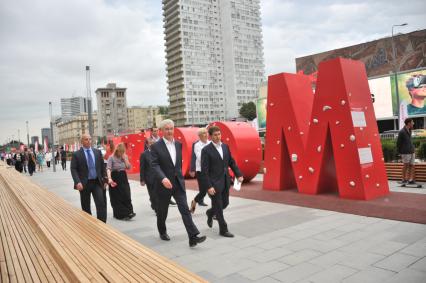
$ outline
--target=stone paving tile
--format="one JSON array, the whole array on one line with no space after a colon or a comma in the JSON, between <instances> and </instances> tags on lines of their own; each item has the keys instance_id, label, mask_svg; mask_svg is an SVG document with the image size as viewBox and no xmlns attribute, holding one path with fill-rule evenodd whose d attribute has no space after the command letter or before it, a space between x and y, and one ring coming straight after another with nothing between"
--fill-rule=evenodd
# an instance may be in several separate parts
<instances>
[{"instance_id":1,"label":"stone paving tile","mask_svg":"<svg viewBox=\"0 0 426 283\"><path fill-rule=\"evenodd\" d=\"M334 239L347 233L349 233L348 232L335 229L331 229L321 233L314 235L313 238L319 240L324 241L328 241Z\"/></svg>"},{"instance_id":2,"label":"stone paving tile","mask_svg":"<svg viewBox=\"0 0 426 283\"><path fill-rule=\"evenodd\" d=\"M253 255L248 257L249 259L257 262L266 262L277 259L289 254L293 253L294 252L290 250L285 248L275 248L277 249L270 250L260 253Z\"/></svg>"},{"instance_id":3,"label":"stone paving tile","mask_svg":"<svg viewBox=\"0 0 426 283\"><path fill-rule=\"evenodd\" d=\"M369 251L373 253L384 255L388 256L398 251L402 252L401 251L408 245L402 243L390 241L387 241L379 243L378 244L372 247Z\"/></svg>"},{"instance_id":4,"label":"stone paving tile","mask_svg":"<svg viewBox=\"0 0 426 283\"><path fill-rule=\"evenodd\" d=\"M210 281L214 283L216 282L225 283L242 283L255 282L253 281L248 279L238 274L232 274L225 277L221 278L220 278L214 281Z\"/></svg>"},{"instance_id":5,"label":"stone paving tile","mask_svg":"<svg viewBox=\"0 0 426 283\"><path fill-rule=\"evenodd\" d=\"M426 242L417 242L413 244L408 246L400 251L402 253L403 253L419 257L423 257L426 256Z\"/></svg>"},{"instance_id":6,"label":"stone paving tile","mask_svg":"<svg viewBox=\"0 0 426 283\"><path fill-rule=\"evenodd\" d=\"M304 250L302 250L283 257L278 259L278 261L279 261L286 264L294 266L320 256L323 254L320 252L308 249Z\"/></svg>"},{"instance_id":7,"label":"stone paving tile","mask_svg":"<svg viewBox=\"0 0 426 283\"><path fill-rule=\"evenodd\" d=\"M254 267L244 270L240 271L239 274L251 280L258 280L269 275L285 269L289 267L289 265L276 261L271 261L257 265Z\"/></svg>"},{"instance_id":8,"label":"stone paving tile","mask_svg":"<svg viewBox=\"0 0 426 283\"><path fill-rule=\"evenodd\" d=\"M385 269L393 271L398 272L404 269L419 260L419 258L414 256L404 254L400 253L396 253L374 264L374 266Z\"/></svg>"},{"instance_id":9,"label":"stone paving tile","mask_svg":"<svg viewBox=\"0 0 426 283\"><path fill-rule=\"evenodd\" d=\"M408 269L404 269L388 280L387 283L402 283L400 282L407 283L424 283L426 278L426 273L419 271Z\"/></svg>"},{"instance_id":10,"label":"stone paving tile","mask_svg":"<svg viewBox=\"0 0 426 283\"><path fill-rule=\"evenodd\" d=\"M395 272L394 272L373 267L369 267L342 280L343 283L369 283L388 282L391 277L395 275Z\"/></svg>"},{"instance_id":11,"label":"stone paving tile","mask_svg":"<svg viewBox=\"0 0 426 283\"><path fill-rule=\"evenodd\" d=\"M323 271L316 273L313 275L307 278L306 281L318 283L335 283L340 282L344 279L358 272L358 270L351 268L339 265L336 265Z\"/></svg>"},{"instance_id":12,"label":"stone paving tile","mask_svg":"<svg viewBox=\"0 0 426 283\"><path fill-rule=\"evenodd\" d=\"M270 277L274 278L282 282L287 282L289 283L294 282L305 279L316 273L320 272L322 269L321 267L308 263L303 263L298 265L297 265L271 275Z\"/></svg>"},{"instance_id":13,"label":"stone paving tile","mask_svg":"<svg viewBox=\"0 0 426 283\"><path fill-rule=\"evenodd\" d=\"M283 247L294 251L298 251L306 249L310 249L315 250L319 252L324 253L334 250L341 247L345 245L346 244L342 242L337 240L329 241L322 241L311 238L307 238L309 239L304 239L296 242L285 245Z\"/></svg>"},{"instance_id":14,"label":"stone paving tile","mask_svg":"<svg viewBox=\"0 0 426 283\"><path fill-rule=\"evenodd\" d=\"M290 243L294 241L293 240L282 236L283 237L279 237L272 240L270 240L262 244L257 245L257 247L259 247L263 249L267 249L267 250L276 248Z\"/></svg>"},{"instance_id":15,"label":"stone paving tile","mask_svg":"<svg viewBox=\"0 0 426 283\"><path fill-rule=\"evenodd\" d=\"M309 263L314 264L318 266L320 266L324 268L328 268L337 264L342 261L342 260L348 256L348 253L346 253L336 250L314 258L310 260L309 259Z\"/></svg>"},{"instance_id":16,"label":"stone paving tile","mask_svg":"<svg viewBox=\"0 0 426 283\"><path fill-rule=\"evenodd\" d=\"M206 266L207 270L215 276L219 278L222 278L232 274L240 271L257 266L258 263L254 261L246 259L242 259L238 261L237 262L232 260L223 259L215 262L209 266Z\"/></svg>"},{"instance_id":17,"label":"stone paving tile","mask_svg":"<svg viewBox=\"0 0 426 283\"><path fill-rule=\"evenodd\" d=\"M423 257L423 258L417 261L408 267L411 269L414 269L418 271L425 272L426 274L426 257Z\"/></svg>"},{"instance_id":18,"label":"stone paving tile","mask_svg":"<svg viewBox=\"0 0 426 283\"><path fill-rule=\"evenodd\" d=\"M383 259L386 256L365 252L361 253L353 253L349 254L340 261L339 264L349 267L361 270L365 269Z\"/></svg>"}]
</instances>

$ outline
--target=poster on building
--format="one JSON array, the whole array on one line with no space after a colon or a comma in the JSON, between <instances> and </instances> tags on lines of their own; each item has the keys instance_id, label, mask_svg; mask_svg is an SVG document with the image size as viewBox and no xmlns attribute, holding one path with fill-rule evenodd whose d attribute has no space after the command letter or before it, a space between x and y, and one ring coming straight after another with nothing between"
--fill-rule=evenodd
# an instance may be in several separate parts
<instances>
[{"instance_id":1,"label":"poster on building","mask_svg":"<svg viewBox=\"0 0 426 283\"><path fill-rule=\"evenodd\" d=\"M391 95L391 89L390 76L375 78L368 81L373 103L376 119L392 118L393 114L392 102Z\"/></svg>"},{"instance_id":2,"label":"poster on building","mask_svg":"<svg viewBox=\"0 0 426 283\"><path fill-rule=\"evenodd\" d=\"M426 106L425 102L426 96L426 69L406 73L398 74L397 79L398 93L400 105L406 105L407 111L408 116L421 115L426 114ZM394 114L397 108L397 96L396 91L395 76L391 76L391 81L392 99Z\"/></svg>"},{"instance_id":3,"label":"poster on building","mask_svg":"<svg viewBox=\"0 0 426 283\"><path fill-rule=\"evenodd\" d=\"M258 129L261 130L265 130L266 128L266 109L267 99L265 98L259 98L256 105L257 117Z\"/></svg>"}]
</instances>

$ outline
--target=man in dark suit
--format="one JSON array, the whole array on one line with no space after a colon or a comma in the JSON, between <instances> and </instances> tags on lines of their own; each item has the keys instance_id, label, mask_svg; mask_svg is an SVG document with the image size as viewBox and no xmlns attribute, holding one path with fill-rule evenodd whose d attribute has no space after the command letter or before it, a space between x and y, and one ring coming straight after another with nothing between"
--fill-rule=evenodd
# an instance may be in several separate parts
<instances>
[{"instance_id":1,"label":"man in dark suit","mask_svg":"<svg viewBox=\"0 0 426 283\"><path fill-rule=\"evenodd\" d=\"M147 186L147 188L149 195L151 207L156 213L158 202L156 193L154 189L154 173L152 169L151 158L151 147L154 142L154 139L148 137L147 142L148 149L140 155L140 182L141 186Z\"/></svg>"},{"instance_id":2,"label":"man in dark suit","mask_svg":"<svg viewBox=\"0 0 426 283\"><path fill-rule=\"evenodd\" d=\"M230 177L228 168L230 167L238 179L239 183L243 181L243 177L232 156L228 146L221 142L221 133L220 128L216 126L211 126L208 131L211 138L212 142L202 149L201 160L201 165L202 177L204 185L202 185L209 189L207 191L212 200L212 208L208 209L206 213L208 218L207 223L210 228L213 224L213 216L215 214L219 223L220 235L226 237L235 237L229 231L223 215L223 210L229 205L229 191L231 179Z\"/></svg>"},{"instance_id":3,"label":"man in dark suit","mask_svg":"<svg viewBox=\"0 0 426 283\"><path fill-rule=\"evenodd\" d=\"M169 241L170 239L167 233L166 224L166 220L168 212L169 202L172 195L175 199L189 238L189 245L192 247L206 240L205 236L198 237L199 232L193 221L188 207L184 179L182 172L182 144L174 139L174 125L173 121L168 119L161 122L160 126L163 133L163 137L151 146L152 166L154 171L156 191L158 198L157 221L157 225L161 240Z\"/></svg>"},{"instance_id":4,"label":"man in dark suit","mask_svg":"<svg viewBox=\"0 0 426 283\"><path fill-rule=\"evenodd\" d=\"M79 151L74 152L71 161L71 174L74 181L74 188L80 192L80 197L82 210L90 214L91 214L91 194L92 194L95 202L97 213L97 218L106 223L107 216L105 182L106 176L106 171L104 165L104 161L102 157L102 153L98 150L91 147L91 136L84 133L81 139L82 146Z\"/></svg>"}]
</instances>

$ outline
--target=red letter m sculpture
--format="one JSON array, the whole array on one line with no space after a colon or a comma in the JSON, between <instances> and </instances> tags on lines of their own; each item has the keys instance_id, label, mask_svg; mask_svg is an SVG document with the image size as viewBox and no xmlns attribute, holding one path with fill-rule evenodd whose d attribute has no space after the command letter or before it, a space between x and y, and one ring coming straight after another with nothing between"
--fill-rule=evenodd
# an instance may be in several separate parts
<instances>
[{"instance_id":1,"label":"red letter m sculpture","mask_svg":"<svg viewBox=\"0 0 426 283\"><path fill-rule=\"evenodd\" d=\"M388 194L389 190L380 141L364 64L361 62L338 58L320 64L316 90L314 95L308 76L283 73L270 76L268 84L267 127L266 135L264 189L269 190L281 190L297 188L301 193L314 194L331 191L338 191L341 198L367 200Z\"/></svg>"}]
</instances>

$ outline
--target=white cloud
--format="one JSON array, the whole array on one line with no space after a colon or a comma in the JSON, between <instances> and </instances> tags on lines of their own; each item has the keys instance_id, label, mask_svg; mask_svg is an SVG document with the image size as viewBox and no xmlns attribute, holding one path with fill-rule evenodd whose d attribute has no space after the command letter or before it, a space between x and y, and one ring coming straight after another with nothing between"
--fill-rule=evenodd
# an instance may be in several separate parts
<instances>
[{"instance_id":1,"label":"white cloud","mask_svg":"<svg viewBox=\"0 0 426 283\"><path fill-rule=\"evenodd\" d=\"M31 135L40 135L40 128L48 126L48 102L52 101L55 106L54 112L58 114L60 97L70 97L73 93L85 96L85 65L91 65L92 90L104 86L109 82L116 82L119 86L128 88L128 105L167 104L164 42L161 0L149 0L10 0L0 2L0 97L1 101L0 122L0 144L13 135L17 137L17 128L21 129L21 140L25 134L25 121L30 120ZM408 22L410 26L398 29L399 33L426 28L426 3L420 0L416 1L312 1L261 0L261 11L263 27L266 74L295 71L295 58L367 41L390 35L392 24Z\"/></svg>"}]
</instances>

